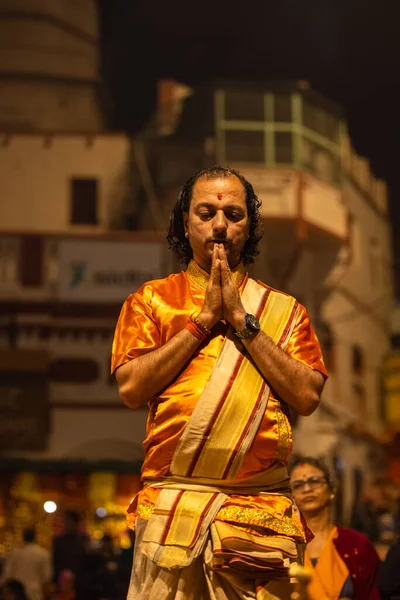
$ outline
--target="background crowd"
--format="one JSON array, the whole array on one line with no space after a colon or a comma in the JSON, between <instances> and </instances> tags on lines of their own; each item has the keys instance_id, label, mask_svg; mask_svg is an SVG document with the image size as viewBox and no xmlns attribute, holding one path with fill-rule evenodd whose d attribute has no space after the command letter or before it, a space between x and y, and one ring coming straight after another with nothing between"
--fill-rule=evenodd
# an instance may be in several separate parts
<instances>
[{"instance_id":1,"label":"background crowd","mask_svg":"<svg viewBox=\"0 0 400 600\"><path fill-rule=\"evenodd\" d=\"M307 549L305 564L313 573L313 583L309 589L310 599L318 598L326 591L318 588L321 578L326 588L328 578L332 587L340 587L339 598L350 598L356 600L395 600L400 598L400 504L396 489L378 482L366 489L355 508L351 528L343 528L335 517L336 483L326 466L320 461L310 458L302 458L292 462L291 479L294 498L315 537ZM22 545L11 552L1 566L1 600L125 600L130 578L134 549L135 533L129 529L130 547L122 549L110 535L105 534L101 540L94 540L86 533L79 513L69 509L64 513L62 533L54 538L51 550L45 549L37 543L34 528L24 530ZM337 569L336 560L343 561L346 570Z\"/></svg>"},{"instance_id":2,"label":"background crowd","mask_svg":"<svg viewBox=\"0 0 400 600\"><path fill-rule=\"evenodd\" d=\"M23 536L23 545L13 550L2 565L2 600L120 600L125 599L130 577L134 544L134 532L129 530L131 546L123 549L118 548L111 536L105 534L100 541L94 541L83 531L80 515L72 510L64 513L64 533L54 538L51 551L42 548L37 542L34 529L25 530Z\"/></svg>"}]
</instances>

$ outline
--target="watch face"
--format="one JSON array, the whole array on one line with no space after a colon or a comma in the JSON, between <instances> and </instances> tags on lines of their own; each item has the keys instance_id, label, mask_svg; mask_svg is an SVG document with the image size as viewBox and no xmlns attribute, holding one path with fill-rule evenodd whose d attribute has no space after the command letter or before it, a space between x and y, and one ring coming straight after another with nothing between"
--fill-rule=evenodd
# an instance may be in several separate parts
<instances>
[{"instance_id":1,"label":"watch face","mask_svg":"<svg viewBox=\"0 0 400 600\"><path fill-rule=\"evenodd\" d=\"M252 331L256 332L260 330L260 325L259 320L255 316L250 314L246 314L245 320L246 322L246 327Z\"/></svg>"}]
</instances>

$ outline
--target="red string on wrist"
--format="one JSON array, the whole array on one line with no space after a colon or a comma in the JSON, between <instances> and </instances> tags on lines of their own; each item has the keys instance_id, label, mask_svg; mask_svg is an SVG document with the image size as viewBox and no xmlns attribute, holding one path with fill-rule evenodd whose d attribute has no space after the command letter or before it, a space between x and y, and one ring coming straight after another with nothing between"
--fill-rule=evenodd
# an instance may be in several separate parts
<instances>
[{"instance_id":1,"label":"red string on wrist","mask_svg":"<svg viewBox=\"0 0 400 600\"><path fill-rule=\"evenodd\" d=\"M192 334L195 337L201 341L204 341L207 337L205 333L191 320L189 320L185 328L189 330Z\"/></svg>"},{"instance_id":2,"label":"red string on wrist","mask_svg":"<svg viewBox=\"0 0 400 600\"><path fill-rule=\"evenodd\" d=\"M205 336L206 337L212 336L211 335L211 330L203 323L199 320L195 314L192 314L190 318L191 322L195 324L197 328L201 330Z\"/></svg>"}]
</instances>

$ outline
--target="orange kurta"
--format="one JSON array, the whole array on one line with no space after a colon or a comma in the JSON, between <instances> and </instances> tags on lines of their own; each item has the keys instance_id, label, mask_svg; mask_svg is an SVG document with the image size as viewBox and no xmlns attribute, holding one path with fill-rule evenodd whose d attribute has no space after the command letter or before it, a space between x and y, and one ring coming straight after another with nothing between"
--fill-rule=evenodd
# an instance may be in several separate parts
<instances>
[{"instance_id":1,"label":"orange kurta","mask_svg":"<svg viewBox=\"0 0 400 600\"><path fill-rule=\"evenodd\" d=\"M121 311L115 333L112 354L112 373L124 363L154 350L163 345L185 327L192 313L201 310L209 276L192 260L186 272L171 275L165 279L148 282L126 300ZM142 469L142 479L155 479L168 474L170 464L179 440L186 425L208 380L222 346L228 325L221 321L213 328L212 336L203 343L177 378L149 402L149 413L146 436L144 443L145 457ZM292 435L286 406L271 391L263 421L238 474L238 479L266 470L275 461L287 463L292 449ZM280 533L284 533L286 518L291 510L291 502L287 498L274 496L254 498L232 496L221 509L219 516L230 521L238 521L234 516L240 513L240 522L268 527L278 519L283 527L274 527ZM319 344L311 325L306 309L301 305L294 329L285 351L293 357L326 375ZM131 517L149 518L159 492L148 487L139 494L130 509ZM247 278L242 266L233 272L234 279L241 293ZM299 533L301 538L302 527L298 524Z\"/></svg>"}]
</instances>

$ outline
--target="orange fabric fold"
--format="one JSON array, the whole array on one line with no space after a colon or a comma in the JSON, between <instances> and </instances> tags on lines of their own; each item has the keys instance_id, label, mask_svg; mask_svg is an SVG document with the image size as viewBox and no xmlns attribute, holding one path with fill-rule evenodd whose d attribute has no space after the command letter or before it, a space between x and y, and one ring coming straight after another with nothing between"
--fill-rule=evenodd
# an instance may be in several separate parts
<instances>
[{"instance_id":1,"label":"orange fabric fold","mask_svg":"<svg viewBox=\"0 0 400 600\"><path fill-rule=\"evenodd\" d=\"M308 587L308 592L310 600L338 600L342 589L349 575L347 567L337 551L333 539L337 538L338 532L337 527L333 527L332 531L315 566L313 566L312 562L307 552L305 554L305 566L309 568L313 573L313 578Z\"/></svg>"}]
</instances>

